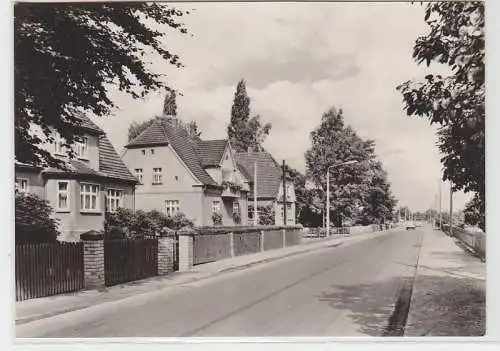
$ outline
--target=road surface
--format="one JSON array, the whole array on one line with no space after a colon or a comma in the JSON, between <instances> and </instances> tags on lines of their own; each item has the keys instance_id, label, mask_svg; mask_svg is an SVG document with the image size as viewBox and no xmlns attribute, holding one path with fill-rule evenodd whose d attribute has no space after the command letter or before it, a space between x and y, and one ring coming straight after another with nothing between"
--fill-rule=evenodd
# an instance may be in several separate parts
<instances>
[{"instance_id":1,"label":"road surface","mask_svg":"<svg viewBox=\"0 0 500 351\"><path fill-rule=\"evenodd\" d=\"M66 313L56 321L51 318L37 322L36 328L28 323L17 327L17 337L220 337L323 336L392 335L401 311L394 312L398 299L409 297L407 289L414 275L423 231L427 228L418 228L412 231L400 230L389 232L385 235L354 243L343 245L288 258L242 270L231 272L215 278L171 288L160 295L137 303L124 303L110 310L105 308L97 312ZM405 309L403 305L395 310Z\"/></svg>"}]
</instances>

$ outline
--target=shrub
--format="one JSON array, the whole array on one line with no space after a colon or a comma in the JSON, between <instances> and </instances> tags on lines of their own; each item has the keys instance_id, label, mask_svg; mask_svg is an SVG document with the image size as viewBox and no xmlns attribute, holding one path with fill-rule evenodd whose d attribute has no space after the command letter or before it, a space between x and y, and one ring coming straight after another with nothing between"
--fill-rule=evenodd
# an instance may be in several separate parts
<instances>
[{"instance_id":1,"label":"shrub","mask_svg":"<svg viewBox=\"0 0 500 351\"><path fill-rule=\"evenodd\" d=\"M259 214L259 225L274 225L275 223L275 212L272 206L265 206L259 207L258 205L257 209Z\"/></svg>"},{"instance_id":2,"label":"shrub","mask_svg":"<svg viewBox=\"0 0 500 351\"><path fill-rule=\"evenodd\" d=\"M236 224L240 224L241 222L241 211L239 210L235 211L234 211L232 215L234 223Z\"/></svg>"},{"instance_id":3,"label":"shrub","mask_svg":"<svg viewBox=\"0 0 500 351\"><path fill-rule=\"evenodd\" d=\"M177 230L183 227L193 227L193 222L186 217L183 213L178 213L173 216L168 216L161 212L154 210L147 212L140 210L134 211L127 209L119 208L115 213L106 213L105 220L105 234L107 238L131 238L157 235L163 228L167 228Z\"/></svg>"},{"instance_id":4,"label":"shrub","mask_svg":"<svg viewBox=\"0 0 500 351\"><path fill-rule=\"evenodd\" d=\"M212 215L212 220L214 225L222 225L222 214L219 212L214 212Z\"/></svg>"},{"instance_id":5,"label":"shrub","mask_svg":"<svg viewBox=\"0 0 500 351\"><path fill-rule=\"evenodd\" d=\"M57 227L58 227L59 221L53 218L53 210L48 202L33 194L28 194L18 193L15 197L15 240L16 244L35 243L47 243L56 242L59 234Z\"/></svg>"}]
</instances>

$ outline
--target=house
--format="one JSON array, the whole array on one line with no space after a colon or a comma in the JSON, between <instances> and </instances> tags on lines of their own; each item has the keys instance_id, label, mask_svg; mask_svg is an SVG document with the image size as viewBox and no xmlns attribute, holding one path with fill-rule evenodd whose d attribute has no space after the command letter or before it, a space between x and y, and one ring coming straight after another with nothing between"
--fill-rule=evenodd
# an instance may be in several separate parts
<instances>
[{"instance_id":1,"label":"house","mask_svg":"<svg viewBox=\"0 0 500 351\"><path fill-rule=\"evenodd\" d=\"M15 169L16 191L33 193L48 201L54 210L56 218L60 220L59 229L61 234L59 238L62 241L78 241L81 233L91 230L103 230L106 211L114 211L119 207L134 208L134 193L137 180L129 171L120 158L104 132L87 117L80 117L83 135L73 146L77 158L70 159L64 145L64 140L55 133L55 143L47 143L41 146L55 157L64 161L66 169L48 168L40 168L16 162Z\"/></svg>"},{"instance_id":2,"label":"house","mask_svg":"<svg viewBox=\"0 0 500 351\"><path fill-rule=\"evenodd\" d=\"M222 225L232 226L247 222L247 203L248 181L238 169L229 140L206 140L190 137L180 121L173 117L157 117L153 123L127 145L122 157L123 161L140 182L136 189L136 208L144 210L158 210L170 215L181 212L194 222L195 226L210 226L214 224L213 213L219 213L222 217Z\"/></svg>"},{"instance_id":3,"label":"house","mask_svg":"<svg viewBox=\"0 0 500 351\"><path fill-rule=\"evenodd\" d=\"M249 212L249 223L253 223L254 184L257 184L256 188L257 208L262 207L271 207L274 212L274 225L284 225L284 215L283 210L284 206L283 195L283 176L282 171L279 165L267 151L250 152L241 152L236 154L236 158L238 166L242 173L249 179L250 191L248 196L249 206L252 208ZM285 186L286 192L286 213L287 225L295 225L295 191L293 182L287 181ZM256 180L254 171L256 167Z\"/></svg>"}]
</instances>

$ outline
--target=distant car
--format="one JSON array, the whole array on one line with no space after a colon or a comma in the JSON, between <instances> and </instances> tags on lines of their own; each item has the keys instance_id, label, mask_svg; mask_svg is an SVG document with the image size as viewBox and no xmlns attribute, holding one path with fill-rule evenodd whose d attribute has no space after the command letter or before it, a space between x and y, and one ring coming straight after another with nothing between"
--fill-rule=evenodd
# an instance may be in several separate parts
<instances>
[{"instance_id":1,"label":"distant car","mask_svg":"<svg viewBox=\"0 0 500 351\"><path fill-rule=\"evenodd\" d=\"M416 225L413 223L407 223L406 226L406 230L414 230L416 229Z\"/></svg>"}]
</instances>

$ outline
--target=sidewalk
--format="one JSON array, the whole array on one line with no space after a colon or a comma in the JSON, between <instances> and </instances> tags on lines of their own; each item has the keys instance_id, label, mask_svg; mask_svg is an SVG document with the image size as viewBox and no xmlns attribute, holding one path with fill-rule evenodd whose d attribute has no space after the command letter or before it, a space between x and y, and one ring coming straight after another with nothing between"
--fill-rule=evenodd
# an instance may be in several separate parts
<instances>
[{"instance_id":1,"label":"sidewalk","mask_svg":"<svg viewBox=\"0 0 500 351\"><path fill-rule=\"evenodd\" d=\"M256 265L275 261L296 255L329 248L333 246L350 244L388 233L393 230L360 234L349 236L332 237L305 242L300 245L227 259L195 266L188 272L177 272L164 276L159 276L106 288L100 291L94 290L85 290L72 293L53 296L16 302L15 307L16 324L25 323L106 303L110 303L140 296L146 298L145 294L152 294L161 293L162 290L181 285L210 278L233 271L246 269Z\"/></svg>"},{"instance_id":2,"label":"sidewalk","mask_svg":"<svg viewBox=\"0 0 500 351\"><path fill-rule=\"evenodd\" d=\"M455 243L455 239L449 237L441 231L429 229L424 234L413 289L410 307L405 330L405 336L482 336L485 332L485 289L486 265L477 258L466 252Z\"/></svg>"}]
</instances>

